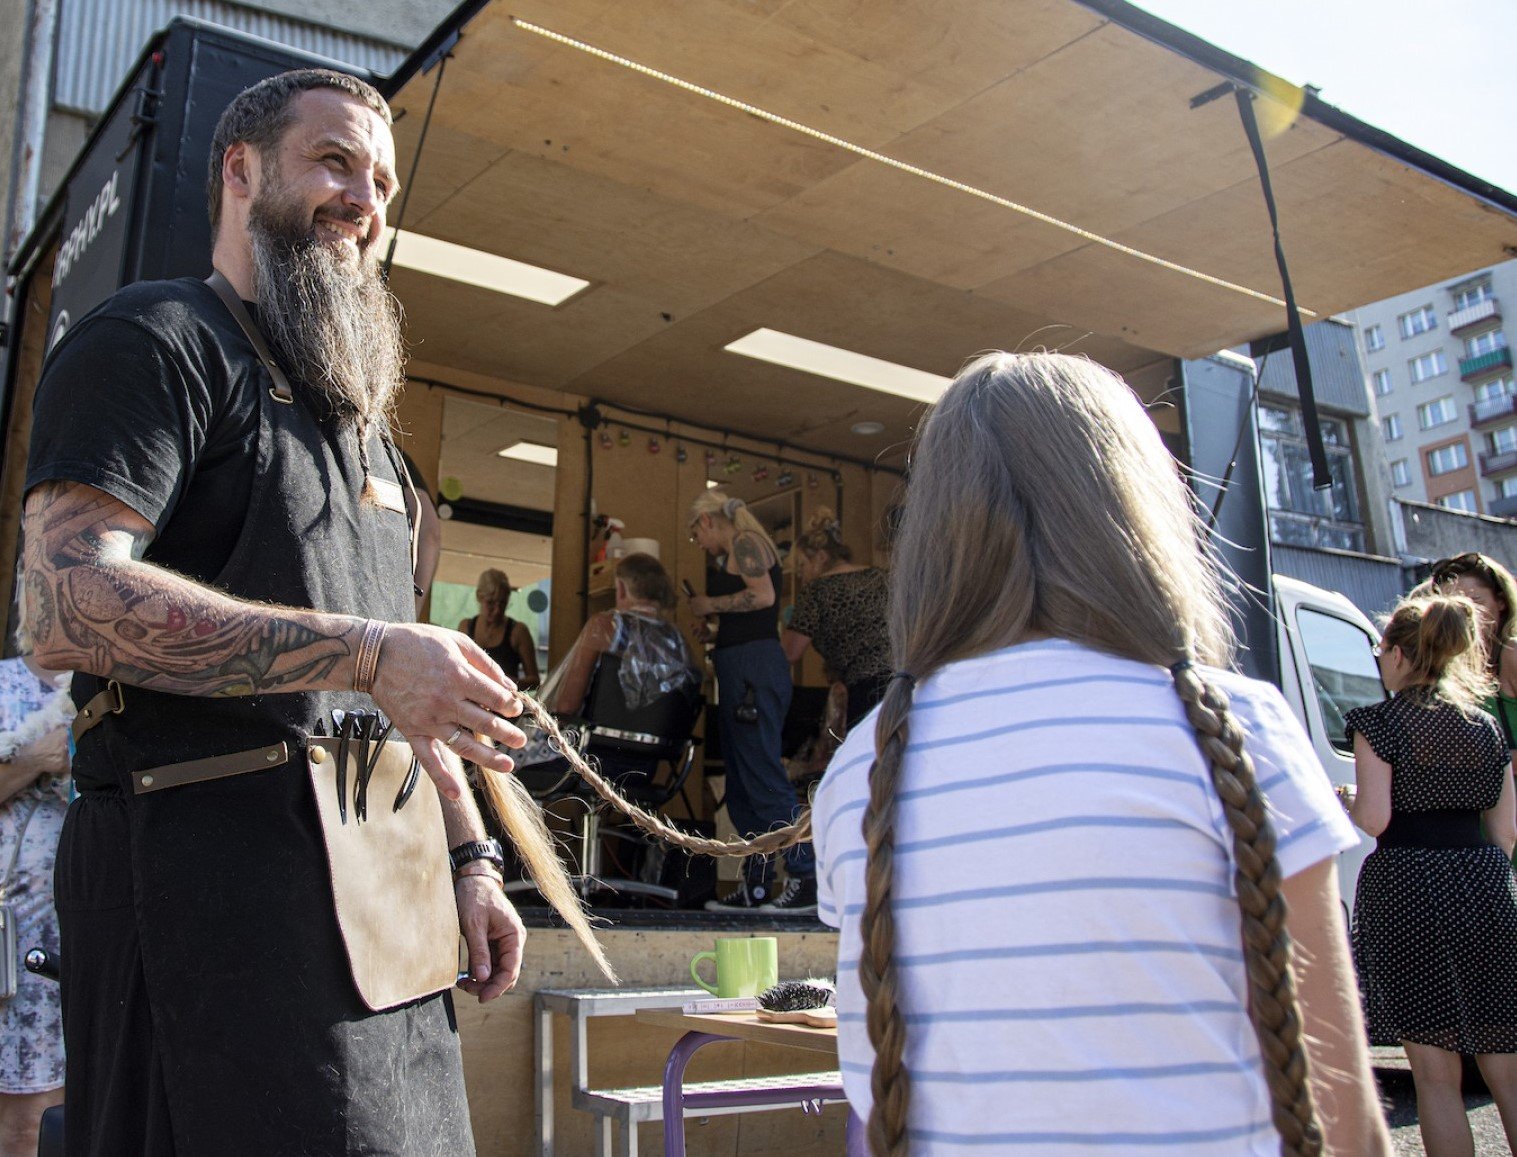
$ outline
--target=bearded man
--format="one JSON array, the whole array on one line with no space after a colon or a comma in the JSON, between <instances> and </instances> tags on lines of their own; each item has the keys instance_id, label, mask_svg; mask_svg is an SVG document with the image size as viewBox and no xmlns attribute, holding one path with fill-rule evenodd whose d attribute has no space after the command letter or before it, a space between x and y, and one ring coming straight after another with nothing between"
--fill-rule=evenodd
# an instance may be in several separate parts
<instances>
[{"instance_id":1,"label":"bearded man","mask_svg":"<svg viewBox=\"0 0 1517 1157\"><path fill-rule=\"evenodd\" d=\"M512 766L497 744L521 746L514 686L476 645L460 634L415 623L404 471L387 431L403 361L397 309L376 267L386 207L397 191L389 108L370 86L331 71L307 70L275 76L243 92L223 114L213 143L209 194L218 285L188 279L128 286L73 327L52 354L39 388L25 502L25 612L42 664L76 671L77 798L66 819L57 866L67 1058L66 1141L70 1155L473 1153L449 992L373 1012L360 997L344 950L305 744L332 729L334 713L380 709L405 736L438 789L471 969L459 987L486 1001L515 984L523 938L469 791L443 747L496 772ZM283 744L289 761L248 771L232 757ZM177 768L185 783L148 789L152 774ZM261 362L259 331L274 354Z\"/></svg>"}]
</instances>

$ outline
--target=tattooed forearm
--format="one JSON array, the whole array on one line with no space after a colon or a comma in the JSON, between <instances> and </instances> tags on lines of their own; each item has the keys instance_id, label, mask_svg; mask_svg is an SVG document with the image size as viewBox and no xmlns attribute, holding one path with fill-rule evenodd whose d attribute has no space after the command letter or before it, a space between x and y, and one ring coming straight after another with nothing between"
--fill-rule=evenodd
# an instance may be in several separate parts
<instances>
[{"instance_id":1,"label":"tattooed forearm","mask_svg":"<svg viewBox=\"0 0 1517 1157\"><path fill-rule=\"evenodd\" d=\"M730 595L711 598L710 603L713 613L727 613L752 611L772 604L772 600L761 605L755 592L749 588Z\"/></svg>"},{"instance_id":2,"label":"tattooed forearm","mask_svg":"<svg viewBox=\"0 0 1517 1157\"><path fill-rule=\"evenodd\" d=\"M90 488L71 484L49 484L28 496L25 517L25 608L37 655L50 667L88 672L139 686L189 695L230 696L331 686L351 659L362 623L350 617L243 603L140 559L153 533L150 525L124 505Z\"/></svg>"}]
</instances>

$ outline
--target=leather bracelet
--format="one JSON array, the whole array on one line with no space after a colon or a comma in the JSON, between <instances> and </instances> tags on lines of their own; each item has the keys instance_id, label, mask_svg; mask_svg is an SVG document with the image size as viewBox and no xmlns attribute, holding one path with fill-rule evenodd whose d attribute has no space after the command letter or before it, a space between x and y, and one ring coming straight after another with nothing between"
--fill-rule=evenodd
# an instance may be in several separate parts
<instances>
[{"instance_id":1,"label":"leather bracelet","mask_svg":"<svg viewBox=\"0 0 1517 1157\"><path fill-rule=\"evenodd\" d=\"M376 677L381 646L388 626L384 621L371 619L366 621L354 664L353 691L361 693L369 693L372 689Z\"/></svg>"},{"instance_id":2,"label":"leather bracelet","mask_svg":"<svg viewBox=\"0 0 1517 1157\"><path fill-rule=\"evenodd\" d=\"M493 881L503 888L505 883L504 873L489 861L472 861L464 867L471 867L475 864L483 864L483 870L465 871L461 869L454 874L454 881L455 885L460 881L471 878L485 878Z\"/></svg>"}]
</instances>

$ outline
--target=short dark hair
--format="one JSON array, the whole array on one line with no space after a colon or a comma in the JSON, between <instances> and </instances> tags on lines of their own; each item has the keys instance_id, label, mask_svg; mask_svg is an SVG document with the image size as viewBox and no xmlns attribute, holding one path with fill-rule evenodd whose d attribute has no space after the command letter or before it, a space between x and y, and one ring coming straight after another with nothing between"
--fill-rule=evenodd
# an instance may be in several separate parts
<instances>
[{"instance_id":1,"label":"short dark hair","mask_svg":"<svg viewBox=\"0 0 1517 1157\"><path fill-rule=\"evenodd\" d=\"M666 611L678 605L672 581L667 571L658 559L646 553L633 553L622 557L615 569L615 577L625 583L629 592L633 597L649 601Z\"/></svg>"},{"instance_id":2,"label":"short dark hair","mask_svg":"<svg viewBox=\"0 0 1517 1157\"><path fill-rule=\"evenodd\" d=\"M237 143L248 143L263 153L277 144L295 117L290 107L297 94L315 89L328 88L344 92L365 104L379 115L387 125L393 122L388 104L373 86L348 74L326 69L311 68L288 71L265 79L244 90L226 107L218 121L210 150L207 189L209 215L213 236L219 226L222 201L222 166L227 149Z\"/></svg>"}]
</instances>

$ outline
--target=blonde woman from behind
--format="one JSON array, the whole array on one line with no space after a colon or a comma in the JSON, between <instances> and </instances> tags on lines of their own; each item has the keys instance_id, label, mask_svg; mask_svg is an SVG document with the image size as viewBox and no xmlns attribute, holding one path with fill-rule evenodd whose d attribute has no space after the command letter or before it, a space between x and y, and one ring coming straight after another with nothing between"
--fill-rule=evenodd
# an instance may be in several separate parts
<instances>
[{"instance_id":1,"label":"blonde woman from behind","mask_svg":"<svg viewBox=\"0 0 1517 1157\"><path fill-rule=\"evenodd\" d=\"M1357 841L1305 737L1276 689L1226 671L1233 650L1218 581L1176 467L1133 393L1108 370L1072 356L995 354L970 364L937 404L919 433L892 571L890 625L896 669L873 726L857 729L838 752L813 804L821 918L839 927L839 1048L846 1089L876 1155L1153 1153L1225 1156L1389 1152L1368 1063L1333 870L1335 854Z\"/></svg>"}]
</instances>

